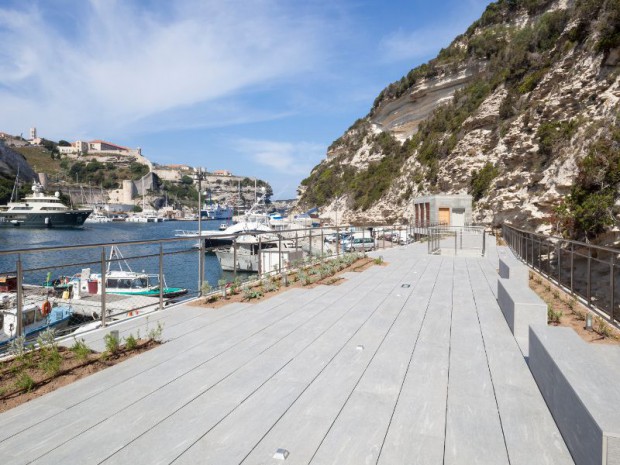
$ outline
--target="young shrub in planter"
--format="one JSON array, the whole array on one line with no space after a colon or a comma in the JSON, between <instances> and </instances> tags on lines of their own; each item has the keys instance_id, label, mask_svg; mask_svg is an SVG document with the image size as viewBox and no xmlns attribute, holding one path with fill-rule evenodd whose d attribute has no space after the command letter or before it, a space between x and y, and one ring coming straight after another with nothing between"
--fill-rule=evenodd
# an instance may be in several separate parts
<instances>
[{"instance_id":1,"label":"young shrub in planter","mask_svg":"<svg viewBox=\"0 0 620 465\"><path fill-rule=\"evenodd\" d=\"M74 343L70 349L74 354L77 359L82 361L86 361L91 353L91 349L85 343L84 339L76 340L75 338Z\"/></svg>"}]
</instances>

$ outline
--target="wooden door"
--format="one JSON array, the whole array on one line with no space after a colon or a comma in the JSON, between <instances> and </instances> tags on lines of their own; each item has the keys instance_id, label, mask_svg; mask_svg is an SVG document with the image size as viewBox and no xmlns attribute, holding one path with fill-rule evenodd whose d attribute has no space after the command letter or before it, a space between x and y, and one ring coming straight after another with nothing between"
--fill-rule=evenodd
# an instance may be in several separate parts
<instances>
[{"instance_id":1,"label":"wooden door","mask_svg":"<svg viewBox=\"0 0 620 465\"><path fill-rule=\"evenodd\" d=\"M440 225L450 225L450 208L446 207L440 207L439 210L439 216L438 220Z\"/></svg>"}]
</instances>

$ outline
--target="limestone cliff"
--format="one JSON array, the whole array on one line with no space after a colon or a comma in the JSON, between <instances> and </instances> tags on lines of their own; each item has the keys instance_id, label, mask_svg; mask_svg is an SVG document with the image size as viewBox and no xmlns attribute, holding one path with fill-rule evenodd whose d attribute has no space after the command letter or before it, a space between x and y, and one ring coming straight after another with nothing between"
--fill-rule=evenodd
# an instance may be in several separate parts
<instances>
[{"instance_id":1,"label":"limestone cliff","mask_svg":"<svg viewBox=\"0 0 620 465\"><path fill-rule=\"evenodd\" d=\"M0 177L5 177L13 179L19 169L20 179L27 182L32 182L35 178L35 173L26 160L24 156L8 147L0 140Z\"/></svg>"},{"instance_id":2,"label":"limestone cliff","mask_svg":"<svg viewBox=\"0 0 620 465\"><path fill-rule=\"evenodd\" d=\"M505 219L533 229L557 227L574 236L591 236L615 224L620 188L620 86L619 75L620 47L620 2L616 0L503 0L490 4L483 16L432 61L411 71L407 76L385 88L376 100L369 114L358 121L328 149L327 158L301 183L299 207L320 206L324 216L333 216L337 208L341 217L350 222L408 221L412 216L412 198L431 193L471 193L475 199L475 222L498 225Z\"/></svg>"}]
</instances>

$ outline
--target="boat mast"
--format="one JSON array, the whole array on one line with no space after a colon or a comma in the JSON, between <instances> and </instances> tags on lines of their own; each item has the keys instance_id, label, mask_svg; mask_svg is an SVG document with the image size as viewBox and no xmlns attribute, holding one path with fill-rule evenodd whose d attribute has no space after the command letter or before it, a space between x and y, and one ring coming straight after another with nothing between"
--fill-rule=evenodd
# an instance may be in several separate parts
<instances>
[{"instance_id":1,"label":"boat mast","mask_svg":"<svg viewBox=\"0 0 620 465\"><path fill-rule=\"evenodd\" d=\"M19 177L19 166L18 164L17 172L13 188L10 200L10 202L13 202L15 200L17 200L18 191Z\"/></svg>"}]
</instances>

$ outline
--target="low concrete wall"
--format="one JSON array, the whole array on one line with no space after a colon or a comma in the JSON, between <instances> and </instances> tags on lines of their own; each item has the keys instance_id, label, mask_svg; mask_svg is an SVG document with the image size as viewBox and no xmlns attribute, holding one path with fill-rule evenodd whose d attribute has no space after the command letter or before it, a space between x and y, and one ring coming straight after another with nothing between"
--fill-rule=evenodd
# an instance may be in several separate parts
<instances>
[{"instance_id":1,"label":"low concrete wall","mask_svg":"<svg viewBox=\"0 0 620 465\"><path fill-rule=\"evenodd\" d=\"M514 278L506 279L500 277L498 280L498 292L497 297L500 308L507 322L510 329L518 343L524 356L528 357L529 345L529 326L533 324L547 324L547 306L527 285L527 281L524 283L519 280Z\"/></svg>"},{"instance_id":2,"label":"low concrete wall","mask_svg":"<svg viewBox=\"0 0 620 465\"><path fill-rule=\"evenodd\" d=\"M517 259L510 256L499 256L499 274L501 278L508 279L513 279L528 286L529 286L529 268Z\"/></svg>"},{"instance_id":3,"label":"low concrete wall","mask_svg":"<svg viewBox=\"0 0 620 465\"><path fill-rule=\"evenodd\" d=\"M529 367L571 453L576 465L620 465L620 417L618 410L620 403L620 347L586 344L571 328L553 327L545 325L535 325L530 328Z\"/></svg>"}]
</instances>

